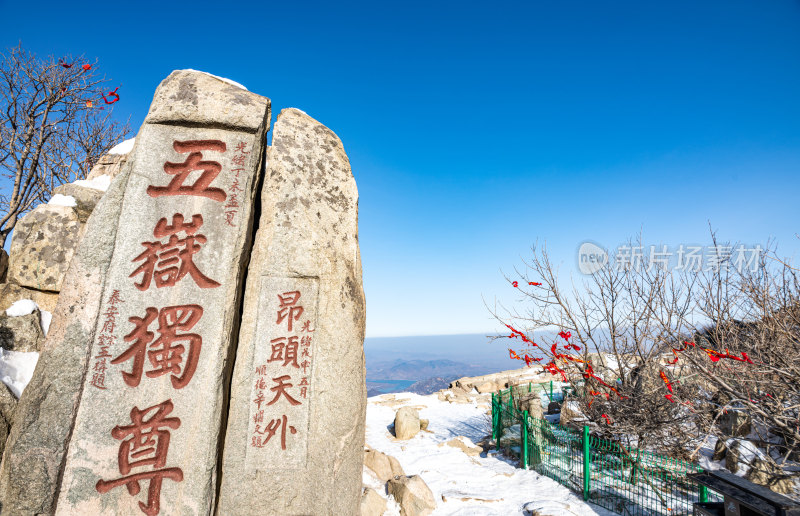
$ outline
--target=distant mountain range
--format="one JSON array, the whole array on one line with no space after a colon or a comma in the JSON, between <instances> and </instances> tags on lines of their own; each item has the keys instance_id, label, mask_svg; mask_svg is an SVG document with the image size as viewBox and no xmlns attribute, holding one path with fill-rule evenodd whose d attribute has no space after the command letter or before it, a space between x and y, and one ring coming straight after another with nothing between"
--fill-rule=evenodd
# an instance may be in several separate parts
<instances>
[{"instance_id":1,"label":"distant mountain range","mask_svg":"<svg viewBox=\"0 0 800 516\"><path fill-rule=\"evenodd\" d=\"M397 359L392 361L375 363L367 370L367 379L380 380L410 380L417 381L433 377L456 377L480 375L493 372L492 368L482 365L473 365L446 359L422 360L418 359L406 360Z\"/></svg>"},{"instance_id":2,"label":"distant mountain range","mask_svg":"<svg viewBox=\"0 0 800 516\"><path fill-rule=\"evenodd\" d=\"M364 346L366 362L368 396L394 392L412 392L428 394L447 387L450 381L465 376L476 376L520 367L517 361L510 360L505 342L491 341L483 334L462 334L402 337L388 337L366 338Z\"/></svg>"},{"instance_id":3,"label":"distant mountain range","mask_svg":"<svg viewBox=\"0 0 800 516\"><path fill-rule=\"evenodd\" d=\"M368 396L372 396L392 392L413 392L419 394L430 394L447 387L451 381L466 376L476 376L496 372L496 367L482 365L468 364L447 359L422 360L418 359L406 360L398 360L374 363L367 368L367 378Z\"/></svg>"}]
</instances>

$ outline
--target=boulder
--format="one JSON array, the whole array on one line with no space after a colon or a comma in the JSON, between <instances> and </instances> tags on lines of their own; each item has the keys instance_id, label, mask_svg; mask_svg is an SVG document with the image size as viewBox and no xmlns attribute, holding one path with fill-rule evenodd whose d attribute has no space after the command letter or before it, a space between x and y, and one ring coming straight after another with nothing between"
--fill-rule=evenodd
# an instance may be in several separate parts
<instances>
[{"instance_id":1,"label":"boulder","mask_svg":"<svg viewBox=\"0 0 800 516\"><path fill-rule=\"evenodd\" d=\"M366 317L358 236L358 191L343 144L334 132L298 109L284 109L275 124L261 195L261 217L250 257L233 378L222 473L218 513L242 516L268 514L358 514L361 498L365 434L366 392L363 342ZM282 420L292 425L284 440L275 439L259 448L258 439L270 421ZM276 379L284 378L295 404L282 396L279 402L268 404L274 397ZM283 343L291 350L292 343L299 359L295 364L287 355L277 361ZM262 379L268 384L264 392L267 404L259 409L256 402ZM264 423L255 422L263 409Z\"/></svg>"},{"instance_id":2,"label":"boulder","mask_svg":"<svg viewBox=\"0 0 800 516\"><path fill-rule=\"evenodd\" d=\"M58 300L58 294L53 292L46 292L27 288L11 283L0 284L0 310L4 311L10 307L14 302L24 299L29 299L35 302L41 309L52 313L55 309L56 304Z\"/></svg>"},{"instance_id":3,"label":"boulder","mask_svg":"<svg viewBox=\"0 0 800 516\"><path fill-rule=\"evenodd\" d=\"M82 236L82 228L76 210L72 207L42 204L24 216L15 227L12 240L8 273L8 282L37 290L59 292L61 288L64 276Z\"/></svg>"},{"instance_id":4,"label":"boulder","mask_svg":"<svg viewBox=\"0 0 800 516\"><path fill-rule=\"evenodd\" d=\"M491 393L500 390L497 384L493 382L484 382L474 387L478 392L483 394L487 393Z\"/></svg>"},{"instance_id":5,"label":"boulder","mask_svg":"<svg viewBox=\"0 0 800 516\"><path fill-rule=\"evenodd\" d=\"M395 457L387 455L379 451L372 449L367 449L364 453L364 465L375 473L376 477L384 483L395 476L401 475L405 475L403 469Z\"/></svg>"},{"instance_id":6,"label":"boulder","mask_svg":"<svg viewBox=\"0 0 800 516\"><path fill-rule=\"evenodd\" d=\"M544 416L539 393L524 393L515 398L515 403L517 404L517 408L521 411L528 411L530 417L539 419L543 419Z\"/></svg>"},{"instance_id":7,"label":"boulder","mask_svg":"<svg viewBox=\"0 0 800 516\"><path fill-rule=\"evenodd\" d=\"M425 516L431 514L436 507L435 500L433 494L421 477L417 475L411 476L397 476L387 482L387 492L393 496L400 506L401 510L401 516Z\"/></svg>"},{"instance_id":8,"label":"boulder","mask_svg":"<svg viewBox=\"0 0 800 516\"><path fill-rule=\"evenodd\" d=\"M723 433L728 436L733 437L744 437L751 433L751 419L750 414L743 410L738 410L729 408L721 414L718 423Z\"/></svg>"},{"instance_id":9,"label":"boulder","mask_svg":"<svg viewBox=\"0 0 800 516\"><path fill-rule=\"evenodd\" d=\"M106 191L69 183L58 186L53 190L53 194L60 194L66 196L70 196L74 198L76 202L75 210L80 222L84 224Z\"/></svg>"},{"instance_id":10,"label":"boulder","mask_svg":"<svg viewBox=\"0 0 800 516\"><path fill-rule=\"evenodd\" d=\"M579 401L568 397L564 401L561 406L560 418L559 425L567 425L571 423L579 423L587 420L581 410Z\"/></svg>"},{"instance_id":11,"label":"boulder","mask_svg":"<svg viewBox=\"0 0 800 516\"><path fill-rule=\"evenodd\" d=\"M361 498L360 511L360 516L383 516L383 515L387 508L387 501L382 497L373 489L369 488L365 488Z\"/></svg>"},{"instance_id":12,"label":"boulder","mask_svg":"<svg viewBox=\"0 0 800 516\"><path fill-rule=\"evenodd\" d=\"M712 456L712 460L719 461L726 457L727 450L727 446L725 440L720 438L716 441L713 454Z\"/></svg>"},{"instance_id":13,"label":"boulder","mask_svg":"<svg viewBox=\"0 0 800 516\"><path fill-rule=\"evenodd\" d=\"M112 179L118 175L127 159L128 159L129 154L107 154L101 157L91 170L87 176L87 180L93 180L103 175L107 175Z\"/></svg>"},{"instance_id":14,"label":"boulder","mask_svg":"<svg viewBox=\"0 0 800 516\"><path fill-rule=\"evenodd\" d=\"M5 448L6 442L11 429L14 415L17 404L17 399L10 390L4 383L0 383L0 458Z\"/></svg>"},{"instance_id":15,"label":"boulder","mask_svg":"<svg viewBox=\"0 0 800 516\"><path fill-rule=\"evenodd\" d=\"M421 429L420 420L417 409L410 407L401 407L396 413L394 425L395 438L405 440L413 438Z\"/></svg>"},{"instance_id":16,"label":"boulder","mask_svg":"<svg viewBox=\"0 0 800 516\"><path fill-rule=\"evenodd\" d=\"M732 440L725 455L725 466L730 472L735 474L739 468L740 448L740 444L738 440Z\"/></svg>"},{"instance_id":17,"label":"boulder","mask_svg":"<svg viewBox=\"0 0 800 516\"><path fill-rule=\"evenodd\" d=\"M424 419L420 418L420 430L422 431L426 431L430 432L428 429L429 421L428 419Z\"/></svg>"},{"instance_id":18,"label":"boulder","mask_svg":"<svg viewBox=\"0 0 800 516\"><path fill-rule=\"evenodd\" d=\"M764 486L775 492L782 494L788 494L794 492L794 483L791 477L784 474L779 466L770 461L757 457L751 462L749 472L744 476L749 481L759 485Z\"/></svg>"},{"instance_id":19,"label":"boulder","mask_svg":"<svg viewBox=\"0 0 800 516\"><path fill-rule=\"evenodd\" d=\"M26 315L14 316L7 316L3 311L0 317L0 347L7 350L29 352L34 351L39 352L41 345L44 340L44 334L41 326L40 311L36 309L31 313Z\"/></svg>"}]
</instances>

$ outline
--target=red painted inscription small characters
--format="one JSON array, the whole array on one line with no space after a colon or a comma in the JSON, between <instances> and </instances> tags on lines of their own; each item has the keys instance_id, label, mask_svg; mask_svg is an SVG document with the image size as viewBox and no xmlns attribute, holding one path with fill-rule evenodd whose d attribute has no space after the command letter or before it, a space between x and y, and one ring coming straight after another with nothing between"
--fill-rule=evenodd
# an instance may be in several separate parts
<instances>
[{"instance_id":1,"label":"red painted inscription small characters","mask_svg":"<svg viewBox=\"0 0 800 516\"><path fill-rule=\"evenodd\" d=\"M149 185L146 192L152 197L185 195L202 196L209 198L215 201L224 201L228 195L221 189L208 186L220 172L222 168L219 162L213 161L203 161L202 151L213 151L222 153L226 151L226 144L219 140L193 140L189 141L174 141L173 146L174 150L182 154L190 153L183 163L176 163L168 162L164 164L164 171L168 174L175 176L166 187ZM201 176L191 185L183 185L192 171L202 170Z\"/></svg>"},{"instance_id":2,"label":"red painted inscription small characters","mask_svg":"<svg viewBox=\"0 0 800 516\"><path fill-rule=\"evenodd\" d=\"M102 328L98 337L98 342L100 350L95 357L95 362L92 368L92 376L90 384L99 389L106 389L105 382L105 375L107 368L106 359L112 356L109 351L110 347L115 344L115 338L114 333L116 322L116 316L120 314L116 304L123 302L120 297L120 290L114 290L109 298L107 302L107 308L103 316L105 317Z\"/></svg>"},{"instance_id":3,"label":"red painted inscription small characters","mask_svg":"<svg viewBox=\"0 0 800 516\"><path fill-rule=\"evenodd\" d=\"M159 239L169 236L167 242L141 242L146 249L131 262L144 261L129 277L133 277L143 273L141 283L134 283L138 289L144 291L148 289L153 279L157 288L171 287L188 274L200 288L214 288L220 286L219 283L205 276L197 267L193 260L193 255L199 252L207 239L203 234L195 234L203 224L203 217L199 214L192 215L192 221L184 224L184 216L178 212L172 216L172 224L167 224L167 217L159 219L152 234ZM187 237L180 239L176 235L183 231Z\"/></svg>"},{"instance_id":4,"label":"red painted inscription small characters","mask_svg":"<svg viewBox=\"0 0 800 516\"><path fill-rule=\"evenodd\" d=\"M136 326L123 340L133 343L126 351L111 361L112 365L133 359L132 372L121 372L125 383L132 387L139 386L144 368L145 351L152 368L145 373L150 378L171 374L171 383L175 389L181 389L189 383L196 369L202 346L202 337L194 333L185 333L192 329L202 317L203 309L200 305L180 305L162 308L160 311L153 307L147 308L145 317L132 317L128 319ZM155 334L149 330L149 325L158 317L158 338L154 340ZM188 345L188 349L184 346L181 342Z\"/></svg>"},{"instance_id":5,"label":"red painted inscription small characters","mask_svg":"<svg viewBox=\"0 0 800 516\"><path fill-rule=\"evenodd\" d=\"M123 477L111 480L99 480L96 484L96 490L102 494L120 486L125 485L130 495L137 495L141 489L140 482L148 481L147 503L139 502L139 507L144 514L151 516L159 514L162 483L165 478L180 483L183 479L182 469L175 467L165 467L170 440L170 429L177 429L182 422L176 417L166 417L173 411L173 404L170 399L161 403L142 410L134 406L130 413L131 424L126 426L117 426L110 431L113 438L121 441L118 454L118 468ZM149 466L150 469L131 474L132 470Z\"/></svg>"},{"instance_id":6,"label":"red painted inscription small characters","mask_svg":"<svg viewBox=\"0 0 800 516\"><path fill-rule=\"evenodd\" d=\"M231 226L235 226L234 220L237 210L240 206L238 202L238 196L241 191L239 180L240 174L244 169L250 151L246 151L246 146L245 142L239 142L236 147L233 159L233 163L237 168L232 169L232 172L235 173L229 192L229 196L228 203L224 206L225 210L226 223Z\"/></svg>"}]
</instances>

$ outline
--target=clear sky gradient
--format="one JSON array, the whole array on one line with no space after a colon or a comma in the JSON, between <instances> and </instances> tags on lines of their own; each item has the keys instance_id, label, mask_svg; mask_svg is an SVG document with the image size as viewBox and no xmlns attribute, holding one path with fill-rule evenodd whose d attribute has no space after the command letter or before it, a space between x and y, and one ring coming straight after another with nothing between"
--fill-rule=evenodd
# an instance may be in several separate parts
<instances>
[{"instance_id":1,"label":"clear sky gradient","mask_svg":"<svg viewBox=\"0 0 800 516\"><path fill-rule=\"evenodd\" d=\"M800 4L797 0L689 2L604 1L454 2L104 2L25 2L0 0L0 42L4 48L21 43L39 55L81 55L99 59L100 70L120 86L116 114L139 128L158 83L174 69L193 68L233 79L272 99L274 112L296 106L336 131L348 152L360 194L359 228L367 305L367 336L386 336L493 332L497 328L482 300L515 299L500 270L511 273L535 242L544 243L565 272L576 273L576 249L585 239L613 247L642 230L646 244L708 243L708 221L725 240L755 243L776 239L784 256L793 257L800 249L800 202Z\"/></svg>"}]
</instances>

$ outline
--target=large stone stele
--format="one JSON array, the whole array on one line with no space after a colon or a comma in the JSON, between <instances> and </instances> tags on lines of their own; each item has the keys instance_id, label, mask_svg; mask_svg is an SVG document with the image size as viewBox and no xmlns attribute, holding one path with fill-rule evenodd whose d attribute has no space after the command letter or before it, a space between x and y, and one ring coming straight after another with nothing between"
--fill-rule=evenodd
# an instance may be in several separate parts
<instances>
[{"instance_id":1,"label":"large stone stele","mask_svg":"<svg viewBox=\"0 0 800 516\"><path fill-rule=\"evenodd\" d=\"M357 189L343 145L333 132L297 109L282 110L275 125L262 196L262 214L248 271L243 314L233 380L230 410L224 452L218 515L358 515L361 496L366 397L363 343L365 324L365 304L357 230Z\"/></svg>"},{"instance_id":2,"label":"large stone stele","mask_svg":"<svg viewBox=\"0 0 800 516\"><path fill-rule=\"evenodd\" d=\"M0 473L0 498L3 515L55 514L60 515L209 515L214 508L220 439L238 323L241 287L250 244L257 172L262 170L264 137L269 123L269 100L199 72L176 71L159 85L149 112L123 168L88 219L86 233L67 272L50 329L32 379L19 400Z\"/></svg>"},{"instance_id":3,"label":"large stone stele","mask_svg":"<svg viewBox=\"0 0 800 516\"><path fill-rule=\"evenodd\" d=\"M23 217L15 227L10 252L10 261L8 271L8 282L42 291L60 291L64 276L81 238L81 223L74 208L64 206L41 204Z\"/></svg>"}]
</instances>

